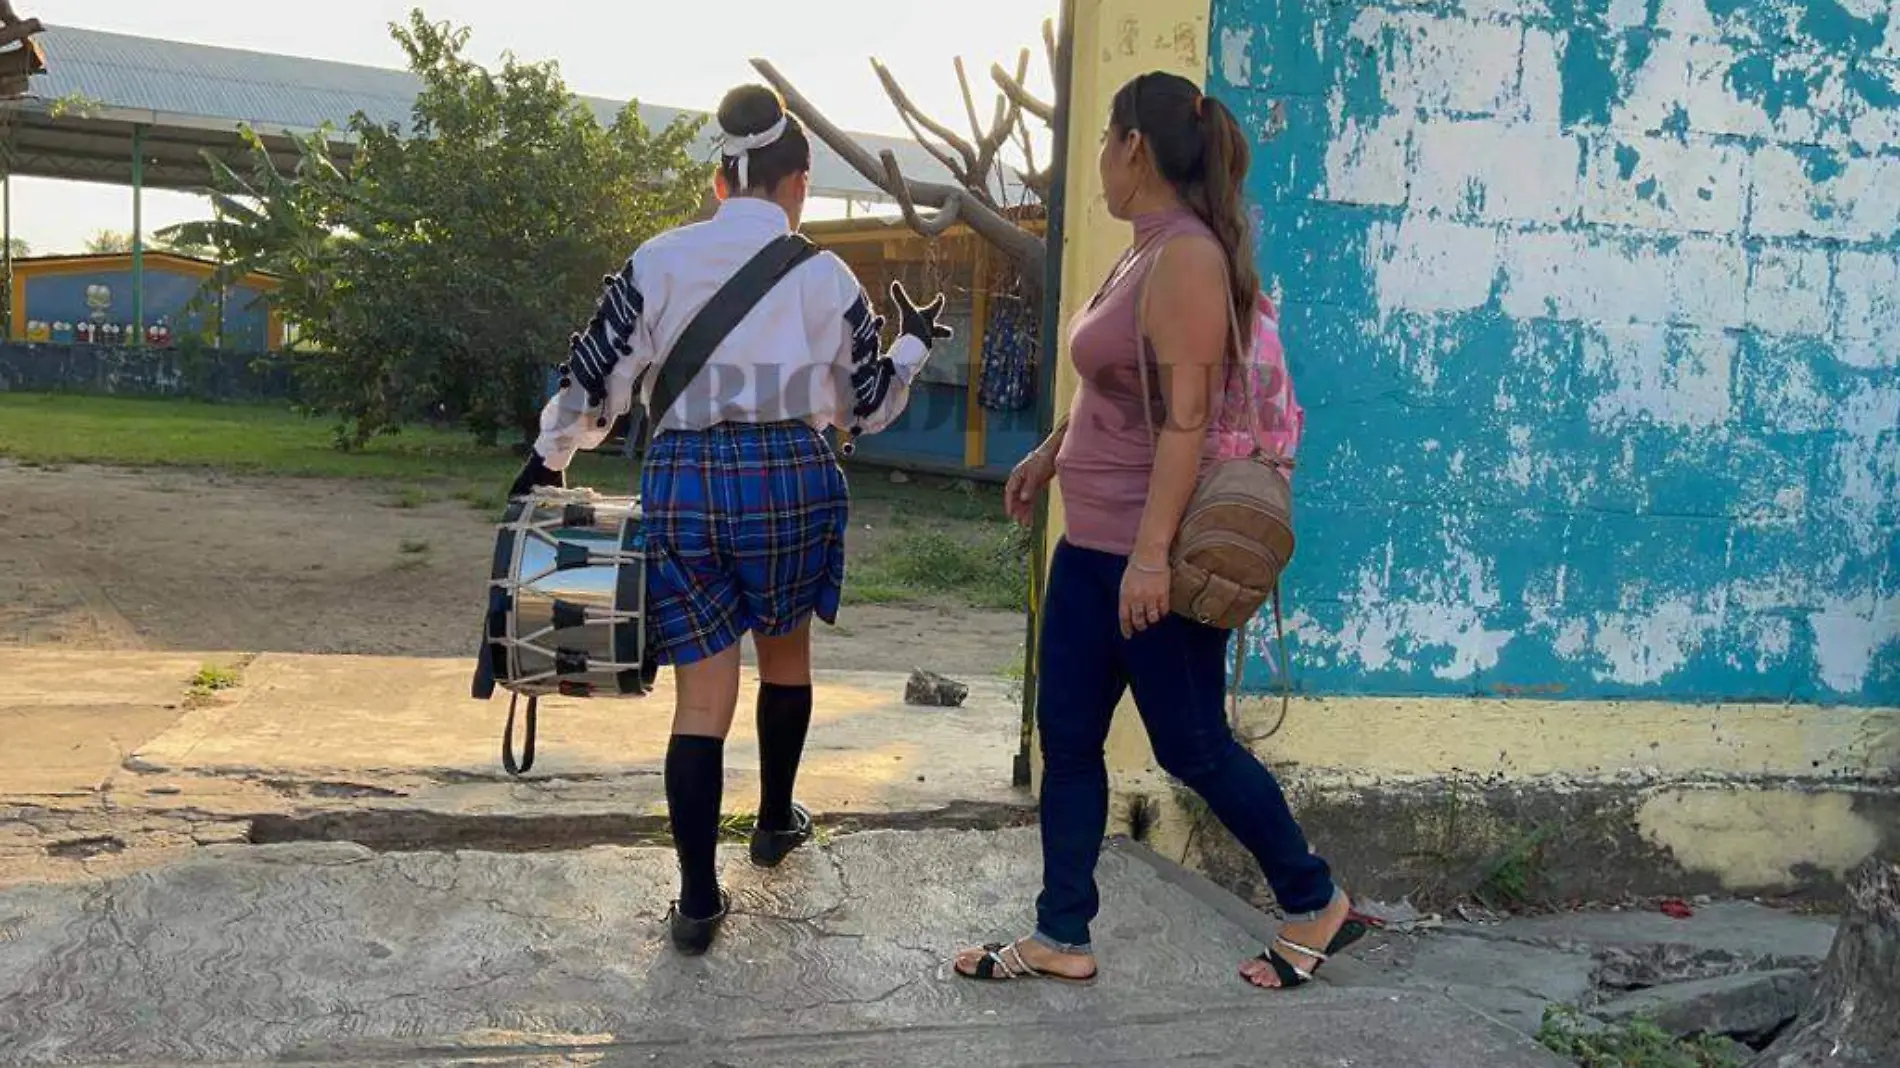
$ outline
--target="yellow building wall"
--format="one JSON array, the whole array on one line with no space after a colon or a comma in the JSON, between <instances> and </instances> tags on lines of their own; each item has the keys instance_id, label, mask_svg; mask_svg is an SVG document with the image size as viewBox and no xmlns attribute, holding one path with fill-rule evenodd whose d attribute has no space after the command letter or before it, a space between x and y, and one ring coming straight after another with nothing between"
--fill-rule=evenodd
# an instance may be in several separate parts
<instances>
[{"instance_id":1,"label":"yellow building wall","mask_svg":"<svg viewBox=\"0 0 1900 1068\"><path fill-rule=\"evenodd\" d=\"M1069 356L1066 324L1090 300L1132 238L1131 226L1111 216L1104 196L1097 163L1112 98L1120 87L1139 74L1160 70L1178 74L1204 85L1211 9L1209 0L1075 0L1073 12L1073 50L1062 253L1061 308L1062 323L1055 380L1055 412L1066 413L1078 384ZM1123 705L1108 745L1111 771L1145 769L1152 759L1131 704ZM1059 492L1051 490L1047 548L1052 549L1064 530ZM1036 782L1040 781L1040 760L1036 761Z\"/></svg>"}]
</instances>

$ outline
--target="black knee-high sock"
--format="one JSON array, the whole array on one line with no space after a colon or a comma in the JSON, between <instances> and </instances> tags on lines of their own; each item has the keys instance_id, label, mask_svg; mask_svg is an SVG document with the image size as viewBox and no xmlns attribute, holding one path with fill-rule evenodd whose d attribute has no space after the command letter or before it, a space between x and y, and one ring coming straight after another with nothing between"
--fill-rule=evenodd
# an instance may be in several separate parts
<instances>
[{"instance_id":1,"label":"black knee-high sock","mask_svg":"<svg viewBox=\"0 0 1900 1068\"><path fill-rule=\"evenodd\" d=\"M785 830L790 828L795 781L812 714L813 692L811 685L793 686L762 683L759 690L756 715L759 743L761 790L758 825L765 830Z\"/></svg>"},{"instance_id":2,"label":"black knee-high sock","mask_svg":"<svg viewBox=\"0 0 1900 1068\"><path fill-rule=\"evenodd\" d=\"M669 817L681 874L680 911L689 918L702 919L715 915L720 907L716 869L716 853L723 782L723 738L676 734L670 737L666 758L664 780L669 810Z\"/></svg>"}]
</instances>

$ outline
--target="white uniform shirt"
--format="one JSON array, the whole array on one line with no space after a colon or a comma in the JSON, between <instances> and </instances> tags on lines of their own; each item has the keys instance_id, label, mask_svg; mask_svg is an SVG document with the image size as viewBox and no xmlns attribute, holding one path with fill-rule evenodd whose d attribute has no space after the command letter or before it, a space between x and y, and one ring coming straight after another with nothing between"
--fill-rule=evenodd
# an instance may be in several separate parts
<instances>
[{"instance_id":1,"label":"white uniform shirt","mask_svg":"<svg viewBox=\"0 0 1900 1068\"><path fill-rule=\"evenodd\" d=\"M658 424L658 430L698 430L726 421L758 423L794 420L871 434L888 426L906 407L910 385L928 357L929 348L917 337L900 336L888 353L879 353L881 319L847 264L830 252L820 252L792 270L729 333ZM560 392L544 406L536 449L550 470L564 470L576 450L601 445L618 416L629 412L637 383L643 405L650 400L658 366L695 315L740 268L771 241L790 232L788 217L777 205L754 197L725 200L711 220L678 228L648 240L606 284L606 292L589 326L573 336Z\"/></svg>"}]
</instances>

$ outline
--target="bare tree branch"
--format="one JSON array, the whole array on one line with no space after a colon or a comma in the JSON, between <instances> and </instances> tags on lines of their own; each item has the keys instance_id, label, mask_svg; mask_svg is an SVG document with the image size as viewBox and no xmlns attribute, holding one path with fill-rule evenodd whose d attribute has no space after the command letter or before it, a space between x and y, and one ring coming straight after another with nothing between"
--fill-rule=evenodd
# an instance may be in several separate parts
<instances>
[{"instance_id":1,"label":"bare tree branch","mask_svg":"<svg viewBox=\"0 0 1900 1068\"><path fill-rule=\"evenodd\" d=\"M994 64L991 71L993 79L1006 96L1016 105L1044 122L1054 126L1054 107L1031 94L1022 84L1021 78L1011 78L1007 71L999 64Z\"/></svg>"},{"instance_id":2,"label":"bare tree branch","mask_svg":"<svg viewBox=\"0 0 1900 1068\"><path fill-rule=\"evenodd\" d=\"M871 62L888 96L908 124L915 122L958 154L963 162L961 169L951 166L961 179L975 174L976 152L969 144L947 127L926 115L915 105L883 64L874 58ZM925 139L912 126L913 133L922 145Z\"/></svg>"},{"instance_id":3,"label":"bare tree branch","mask_svg":"<svg viewBox=\"0 0 1900 1068\"><path fill-rule=\"evenodd\" d=\"M965 165L929 140L911 115L900 108L900 115L917 144L941 164L948 171L961 182L967 185Z\"/></svg>"},{"instance_id":4,"label":"bare tree branch","mask_svg":"<svg viewBox=\"0 0 1900 1068\"><path fill-rule=\"evenodd\" d=\"M895 178L881 161L825 117L769 61L754 58L751 65L783 96L790 111L816 136L857 172L901 204L907 199L914 205L946 209L953 202L957 203L958 219L1017 263L1027 277L1041 278L1046 253L1044 239L1014 224L992 205L984 204L965 189L940 183Z\"/></svg>"},{"instance_id":5,"label":"bare tree branch","mask_svg":"<svg viewBox=\"0 0 1900 1068\"><path fill-rule=\"evenodd\" d=\"M994 165L999 151L1008 143L1013 132L1022 127L1022 111L1021 106L1000 95L997 102L996 117L990 137L981 144L980 161L983 165L985 175ZM1026 76L1030 58L1030 51L1024 48L1019 54L1017 78L1019 82ZM998 174L998 181L1002 199L1007 200L1009 196L1006 170Z\"/></svg>"},{"instance_id":6,"label":"bare tree branch","mask_svg":"<svg viewBox=\"0 0 1900 1068\"><path fill-rule=\"evenodd\" d=\"M983 141L986 135L979 121L973 97L962 57L958 56L952 59L972 132L973 140L979 143Z\"/></svg>"},{"instance_id":7,"label":"bare tree branch","mask_svg":"<svg viewBox=\"0 0 1900 1068\"><path fill-rule=\"evenodd\" d=\"M893 192L906 221L914 230L927 237L940 236L958 221L965 197L952 198L928 219L921 217L909 193L909 184L902 175L900 166L893 152L886 150L880 154L890 188Z\"/></svg>"}]
</instances>

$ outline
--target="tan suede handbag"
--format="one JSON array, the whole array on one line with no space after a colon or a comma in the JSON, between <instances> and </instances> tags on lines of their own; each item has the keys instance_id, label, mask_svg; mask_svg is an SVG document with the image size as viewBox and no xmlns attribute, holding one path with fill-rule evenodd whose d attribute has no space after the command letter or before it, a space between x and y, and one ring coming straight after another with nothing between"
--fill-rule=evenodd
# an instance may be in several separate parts
<instances>
[{"instance_id":1,"label":"tan suede handbag","mask_svg":"<svg viewBox=\"0 0 1900 1068\"><path fill-rule=\"evenodd\" d=\"M1248 455L1216 459L1201 477L1184 513L1170 553L1170 606L1174 613L1213 627L1241 632L1232 691L1237 698L1245 662L1245 628L1270 600L1273 605L1281 675L1282 722L1290 695L1290 674L1279 593L1280 581L1296 546L1288 458L1268 453L1262 446L1258 410L1251 402L1245 405L1253 445ZM1146 330L1146 285L1138 300L1138 354L1144 410L1157 455L1160 423L1155 418L1151 361L1158 363ZM1226 373L1247 373L1239 324L1230 307L1228 314L1232 347Z\"/></svg>"}]
</instances>

